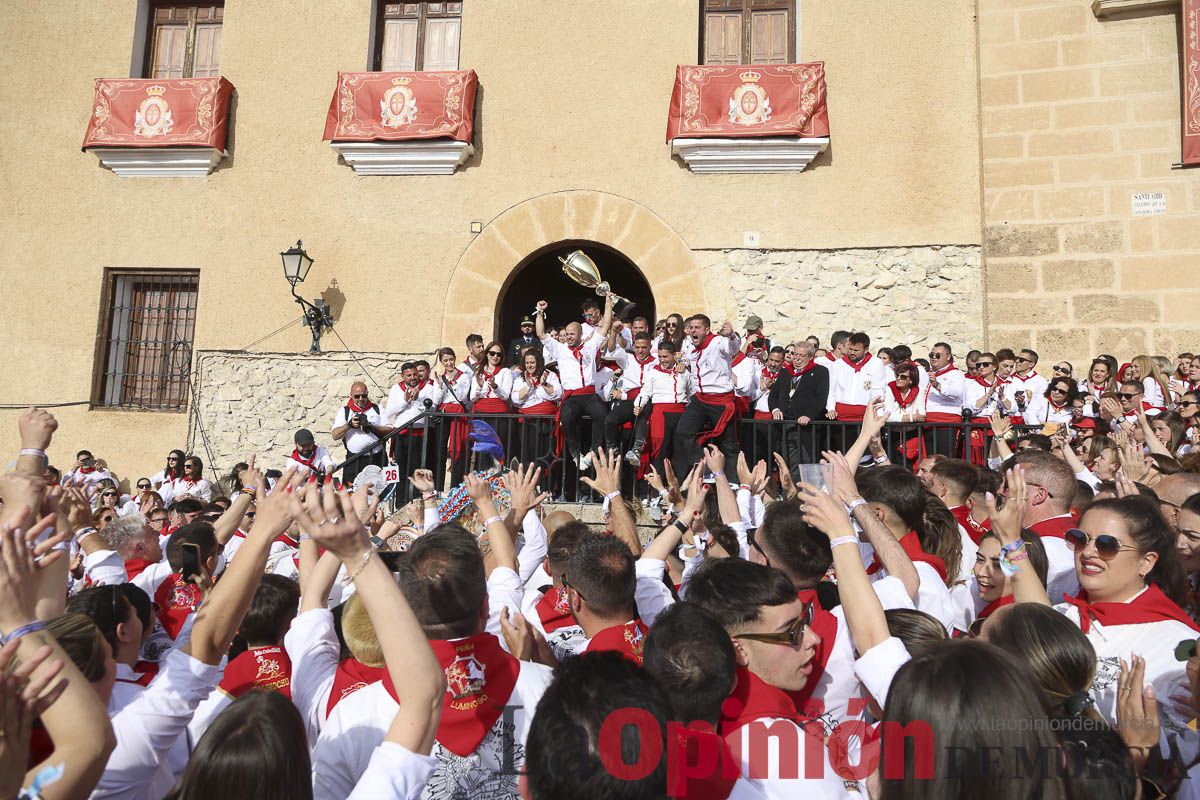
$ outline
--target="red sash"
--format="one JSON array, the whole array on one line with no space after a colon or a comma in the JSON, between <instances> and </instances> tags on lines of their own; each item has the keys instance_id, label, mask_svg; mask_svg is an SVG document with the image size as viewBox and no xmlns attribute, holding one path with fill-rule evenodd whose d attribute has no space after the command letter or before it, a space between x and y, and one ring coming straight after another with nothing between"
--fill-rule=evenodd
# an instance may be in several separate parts
<instances>
[{"instance_id":1,"label":"red sash","mask_svg":"<svg viewBox=\"0 0 1200 800\"><path fill-rule=\"evenodd\" d=\"M735 758L725 740L715 732L688 728L673 729L676 738L667 742L667 747L673 748L673 754L667 756L668 770L668 797L695 800L725 800L729 797L740 774L740 769ZM711 772L706 775L683 775L682 765L701 768L711 764Z\"/></svg>"},{"instance_id":2,"label":"red sash","mask_svg":"<svg viewBox=\"0 0 1200 800\"><path fill-rule=\"evenodd\" d=\"M248 649L228 663L218 687L223 693L235 699L252 689L261 689L277 691L290 699L290 686L291 662L283 648L275 646Z\"/></svg>"},{"instance_id":3,"label":"red sash","mask_svg":"<svg viewBox=\"0 0 1200 800\"><path fill-rule=\"evenodd\" d=\"M544 631L548 634L561 628L577 624L570 610L566 593L559 588L551 586L543 595L536 605L538 616Z\"/></svg>"},{"instance_id":4,"label":"red sash","mask_svg":"<svg viewBox=\"0 0 1200 800\"><path fill-rule=\"evenodd\" d=\"M734 403L735 415L740 417L748 415L751 410L750 398L735 394L734 399Z\"/></svg>"},{"instance_id":5,"label":"red sash","mask_svg":"<svg viewBox=\"0 0 1200 800\"><path fill-rule=\"evenodd\" d=\"M914 563L920 562L928 564L936 570L944 583L947 576L945 562L940 558L923 551L919 538L915 532L910 531L898 540L902 547ZM868 568L868 574L875 574L883 567L876 554L874 561Z\"/></svg>"},{"instance_id":6,"label":"red sash","mask_svg":"<svg viewBox=\"0 0 1200 800\"><path fill-rule=\"evenodd\" d=\"M386 667L369 667L351 657L341 661L336 670L325 713L326 719L331 714L337 703L359 690L370 684L383 680L386 671Z\"/></svg>"},{"instance_id":7,"label":"red sash","mask_svg":"<svg viewBox=\"0 0 1200 800\"><path fill-rule=\"evenodd\" d=\"M156 612L159 620L172 639L178 637L189 614L193 613L202 600L202 593L195 584L184 582L180 573L172 573L160 584L153 598Z\"/></svg>"},{"instance_id":8,"label":"red sash","mask_svg":"<svg viewBox=\"0 0 1200 800\"><path fill-rule=\"evenodd\" d=\"M661 451L665 432L665 414L681 414L685 411L686 405L682 403L653 403L649 425L649 447L648 452L650 459L656 458Z\"/></svg>"},{"instance_id":9,"label":"red sash","mask_svg":"<svg viewBox=\"0 0 1200 800\"><path fill-rule=\"evenodd\" d=\"M1066 531L1077 527L1079 518L1073 514L1069 516L1046 519L1028 526L1030 531L1042 537L1051 537L1063 539Z\"/></svg>"},{"instance_id":10,"label":"red sash","mask_svg":"<svg viewBox=\"0 0 1200 800\"><path fill-rule=\"evenodd\" d=\"M460 457L468 437L468 430L466 418L453 418L450 422L450 427L448 439L448 449L452 458L456 460ZM447 402L442 405L442 411L446 413L453 413L458 414L465 413L465 407L458 402Z\"/></svg>"},{"instance_id":11,"label":"red sash","mask_svg":"<svg viewBox=\"0 0 1200 800\"><path fill-rule=\"evenodd\" d=\"M793 701L784 691L768 684L745 667L739 666L736 671L735 686L723 704L719 728L721 736L727 736L747 724L758 719L786 718L799 723L805 720L797 711Z\"/></svg>"},{"instance_id":12,"label":"red sash","mask_svg":"<svg viewBox=\"0 0 1200 800\"><path fill-rule=\"evenodd\" d=\"M947 424L952 423L962 424L963 418L961 414L955 414L943 412L926 412L926 422Z\"/></svg>"},{"instance_id":13,"label":"red sash","mask_svg":"<svg viewBox=\"0 0 1200 800\"><path fill-rule=\"evenodd\" d=\"M559 405L551 401L543 401L532 405L518 409L518 413L526 415L537 416L553 416L557 414Z\"/></svg>"},{"instance_id":14,"label":"red sash","mask_svg":"<svg viewBox=\"0 0 1200 800\"><path fill-rule=\"evenodd\" d=\"M128 579L131 581L143 572L154 563L144 559L127 559L124 563Z\"/></svg>"},{"instance_id":15,"label":"red sash","mask_svg":"<svg viewBox=\"0 0 1200 800\"><path fill-rule=\"evenodd\" d=\"M694 396L695 400L710 406L718 406L722 407L722 412L712 430L704 432L697 436L697 445L702 447L705 443L718 437L723 433L728 424L733 418L735 411L734 392L715 393L697 392Z\"/></svg>"},{"instance_id":16,"label":"red sash","mask_svg":"<svg viewBox=\"0 0 1200 800\"><path fill-rule=\"evenodd\" d=\"M799 590L796 595L803 602L812 606L813 612L812 630L820 637L811 663L812 670L803 689L787 693L792 699L796 708L808 716L817 716L816 710L807 707L818 682L824 673L838 633L838 621L835 616L821 607L815 589Z\"/></svg>"},{"instance_id":17,"label":"red sash","mask_svg":"<svg viewBox=\"0 0 1200 800\"><path fill-rule=\"evenodd\" d=\"M507 413L509 410L508 402L500 398L482 398L475 401L473 408L473 413Z\"/></svg>"},{"instance_id":18,"label":"red sash","mask_svg":"<svg viewBox=\"0 0 1200 800\"><path fill-rule=\"evenodd\" d=\"M965 529L968 535L977 546L985 531L971 516L970 509L964 505L949 509L960 525Z\"/></svg>"},{"instance_id":19,"label":"red sash","mask_svg":"<svg viewBox=\"0 0 1200 800\"><path fill-rule=\"evenodd\" d=\"M591 638L586 649L587 652L617 651L640 666L643 662L643 653L644 639L649 629L638 617L624 624L612 626L601 631Z\"/></svg>"},{"instance_id":20,"label":"red sash","mask_svg":"<svg viewBox=\"0 0 1200 800\"><path fill-rule=\"evenodd\" d=\"M865 417L866 409L866 405L850 404L835 402L835 410L838 420L856 421L861 422Z\"/></svg>"},{"instance_id":21,"label":"red sash","mask_svg":"<svg viewBox=\"0 0 1200 800\"><path fill-rule=\"evenodd\" d=\"M1081 590L1078 596L1063 598L1066 602L1076 607L1079 611L1081 631L1087 634L1092 618L1106 626L1133 624L1141 624L1172 620L1182 623L1200 634L1200 629L1184 610L1164 595L1157 585L1151 583L1145 591L1129 602L1105 602L1089 603L1086 590Z\"/></svg>"},{"instance_id":22,"label":"red sash","mask_svg":"<svg viewBox=\"0 0 1200 800\"><path fill-rule=\"evenodd\" d=\"M758 420L769 420L773 419L772 413L768 411L767 412L761 411L755 411L753 419Z\"/></svg>"},{"instance_id":23,"label":"red sash","mask_svg":"<svg viewBox=\"0 0 1200 800\"><path fill-rule=\"evenodd\" d=\"M502 649L498 639L493 634L479 633L467 638L453 641L435 640L429 642L446 676L447 684L436 740L444 747L457 755L465 757L473 753L500 717L515 688L520 671L520 662ZM391 676L385 671L382 681L384 688L394 700L398 700Z\"/></svg>"}]
</instances>

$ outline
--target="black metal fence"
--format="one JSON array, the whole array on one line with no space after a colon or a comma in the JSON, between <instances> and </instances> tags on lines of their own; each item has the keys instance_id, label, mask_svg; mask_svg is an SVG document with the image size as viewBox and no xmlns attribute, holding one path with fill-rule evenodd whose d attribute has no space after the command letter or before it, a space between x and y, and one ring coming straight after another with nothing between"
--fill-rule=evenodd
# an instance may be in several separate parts
<instances>
[{"instance_id":1,"label":"black metal fence","mask_svg":"<svg viewBox=\"0 0 1200 800\"><path fill-rule=\"evenodd\" d=\"M388 437L388 460L398 466L401 477L394 501L402 504L414 494L405 477L418 468L431 469L439 491L460 484L467 472L490 469L498 463L507 466L533 463L543 467L542 485L557 501L595 503L602 500L580 480L595 473L589 469L582 472L562 441L556 417L516 414L426 412ZM848 451L861 431L861 423L821 420L803 426L793 421L734 419L737 437L736 451L727 453L727 474L735 479L737 451L743 452L750 467L764 459L772 475L779 473L774 454L781 455L794 476L799 465L820 462L822 450ZM889 423L881 433L880 443L892 463L911 469L925 456L936 453L985 465L991 452L993 435L990 425L970 422L952 423ZM652 492L641 476L645 469L623 463L623 495L647 497ZM494 431L504 456L473 450L477 438L470 434L476 423L484 423ZM620 443L606 441L605 446L622 457L633 445L633 429L622 430ZM1042 431L1042 426L1013 426L1015 437L1009 446L1015 451L1021 438ZM585 416L580 420L577 440L586 449L591 441L591 420ZM679 454L667 441L653 464L664 477L664 461ZM674 459L675 473L682 478L688 466Z\"/></svg>"}]
</instances>

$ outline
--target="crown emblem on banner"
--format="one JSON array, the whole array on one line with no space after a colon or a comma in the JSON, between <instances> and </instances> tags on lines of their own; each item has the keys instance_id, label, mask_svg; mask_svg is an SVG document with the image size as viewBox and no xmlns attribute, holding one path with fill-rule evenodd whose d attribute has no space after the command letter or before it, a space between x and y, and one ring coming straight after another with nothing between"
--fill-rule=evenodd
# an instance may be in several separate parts
<instances>
[{"instance_id":1,"label":"crown emblem on banner","mask_svg":"<svg viewBox=\"0 0 1200 800\"><path fill-rule=\"evenodd\" d=\"M151 96L161 96L165 94L166 88L160 85L156 84L146 88L146 93Z\"/></svg>"},{"instance_id":2,"label":"crown emblem on banner","mask_svg":"<svg viewBox=\"0 0 1200 800\"><path fill-rule=\"evenodd\" d=\"M757 82L761 78L761 74L754 71L749 71L740 74L740 79L745 82Z\"/></svg>"},{"instance_id":3,"label":"crown emblem on banner","mask_svg":"<svg viewBox=\"0 0 1200 800\"><path fill-rule=\"evenodd\" d=\"M411 82L411 78L407 77L397 77L392 79L392 85L397 86L408 86Z\"/></svg>"}]
</instances>

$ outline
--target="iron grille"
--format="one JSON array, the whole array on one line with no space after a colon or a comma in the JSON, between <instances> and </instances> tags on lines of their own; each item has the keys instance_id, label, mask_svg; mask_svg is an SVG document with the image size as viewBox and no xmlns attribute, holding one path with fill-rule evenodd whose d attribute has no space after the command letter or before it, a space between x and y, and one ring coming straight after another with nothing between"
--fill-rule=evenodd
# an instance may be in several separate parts
<instances>
[{"instance_id":1,"label":"iron grille","mask_svg":"<svg viewBox=\"0 0 1200 800\"><path fill-rule=\"evenodd\" d=\"M179 411L186 407L197 304L199 273L195 271L114 271L106 274L106 316L102 333L104 337L103 370L94 404L100 406L147 410Z\"/></svg>"}]
</instances>

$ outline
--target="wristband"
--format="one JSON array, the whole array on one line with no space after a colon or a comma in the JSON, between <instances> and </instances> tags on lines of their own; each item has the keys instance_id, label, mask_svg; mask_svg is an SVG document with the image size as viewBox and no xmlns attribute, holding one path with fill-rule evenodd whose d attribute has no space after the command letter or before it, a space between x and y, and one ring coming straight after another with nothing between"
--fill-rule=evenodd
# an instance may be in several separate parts
<instances>
[{"instance_id":1,"label":"wristband","mask_svg":"<svg viewBox=\"0 0 1200 800\"><path fill-rule=\"evenodd\" d=\"M313 538L309 534L301 533L298 538L299 542L309 541Z\"/></svg>"},{"instance_id":2,"label":"wristband","mask_svg":"<svg viewBox=\"0 0 1200 800\"><path fill-rule=\"evenodd\" d=\"M1001 546L999 557L1000 566L1003 574L1008 577L1012 577L1019 571L1013 562L1025 559L1028 555L1025 551L1025 540L1018 539L1017 541Z\"/></svg>"},{"instance_id":3,"label":"wristband","mask_svg":"<svg viewBox=\"0 0 1200 800\"><path fill-rule=\"evenodd\" d=\"M671 524L677 528L681 533L686 533L690 527L689 523L686 522L681 519L675 519Z\"/></svg>"},{"instance_id":4,"label":"wristband","mask_svg":"<svg viewBox=\"0 0 1200 800\"><path fill-rule=\"evenodd\" d=\"M38 620L34 620L16 628L7 634L0 634L0 641L6 644L36 631L44 631L46 627L44 623Z\"/></svg>"},{"instance_id":5,"label":"wristband","mask_svg":"<svg viewBox=\"0 0 1200 800\"><path fill-rule=\"evenodd\" d=\"M503 523L503 518L498 515L494 515L484 520L483 525L485 531L492 523Z\"/></svg>"},{"instance_id":6,"label":"wristband","mask_svg":"<svg viewBox=\"0 0 1200 800\"><path fill-rule=\"evenodd\" d=\"M858 539L854 536L844 536L833 539L830 542L831 549L847 544L858 544Z\"/></svg>"},{"instance_id":7,"label":"wristband","mask_svg":"<svg viewBox=\"0 0 1200 800\"><path fill-rule=\"evenodd\" d=\"M874 459L876 465L881 465L890 463L888 458L885 454Z\"/></svg>"},{"instance_id":8,"label":"wristband","mask_svg":"<svg viewBox=\"0 0 1200 800\"><path fill-rule=\"evenodd\" d=\"M604 501L611 503L612 500L620 496L620 490L615 490L609 493L604 496Z\"/></svg>"},{"instance_id":9,"label":"wristband","mask_svg":"<svg viewBox=\"0 0 1200 800\"><path fill-rule=\"evenodd\" d=\"M860 496L850 501L847 507L848 513L853 514L854 510L861 506L864 506L868 504L866 500Z\"/></svg>"},{"instance_id":10,"label":"wristband","mask_svg":"<svg viewBox=\"0 0 1200 800\"><path fill-rule=\"evenodd\" d=\"M83 527L75 534L77 541L81 541L88 536L98 533L98 529L94 527Z\"/></svg>"},{"instance_id":11,"label":"wristband","mask_svg":"<svg viewBox=\"0 0 1200 800\"><path fill-rule=\"evenodd\" d=\"M353 582L370 561L371 557L375 552L374 548L370 550L366 551L360 564L347 576L346 581Z\"/></svg>"},{"instance_id":12,"label":"wristband","mask_svg":"<svg viewBox=\"0 0 1200 800\"><path fill-rule=\"evenodd\" d=\"M438 497L438 492L435 490L427 492L423 492L421 496L423 501L427 501L435 499Z\"/></svg>"},{"instance_id":13,"label":"wristband","mask_svg":"<svg viewBox=\"0 0 1200 800\"><path fill-rule=\"evenodd\" d=\"M240 491L241 494L248 494L252 496L256 494L257 490L257 486L244 486Z\"/></svg>"},{"instance_id":14,"label":"wristband","mask_svg":"<svg viewBox=\"0 0 1200 800\"><path fill-rule=\"evenodd\" d=\"M48 460L47 454L44 450L36 448L21 448L20 452L20 456L31 456L43 458Z\"/></svg>"},{"instance_id":15,"label":"wristband","mask_svg":"<svg viewBox=\"0 0 1200 800\"><path fill-rule=\"evenodd\" d=\"M657 492L660 498L667 499L670 493L668 489L664 487Z\"/></svg>"}]
</instances>

